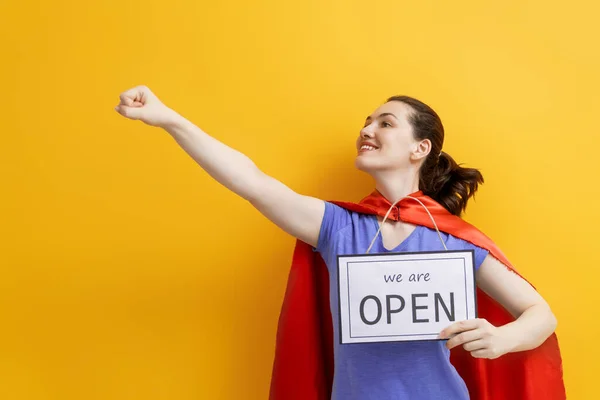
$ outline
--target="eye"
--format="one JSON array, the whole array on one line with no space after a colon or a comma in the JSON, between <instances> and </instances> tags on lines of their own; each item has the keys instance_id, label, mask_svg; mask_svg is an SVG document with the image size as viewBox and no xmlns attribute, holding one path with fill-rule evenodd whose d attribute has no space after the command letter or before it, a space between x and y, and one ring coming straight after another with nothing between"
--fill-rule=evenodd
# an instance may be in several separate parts
<instances>
[{"instance_id":1,"label":"eye","mask_svg":"<svg viewBox=\"0 0 600 400\"><path fill-rule=\"evenodd\" d=\"M391 127L392 125L388 122L385 121L381 123L382 127Z\"/></svg>"}]
</instances>

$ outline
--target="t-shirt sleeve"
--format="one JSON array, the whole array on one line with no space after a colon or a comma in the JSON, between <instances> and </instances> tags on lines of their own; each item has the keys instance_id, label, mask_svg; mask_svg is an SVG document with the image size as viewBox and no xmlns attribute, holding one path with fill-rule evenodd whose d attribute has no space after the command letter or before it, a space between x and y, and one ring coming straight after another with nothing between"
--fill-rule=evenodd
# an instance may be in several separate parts
<instances>
[{"instance_id":1,"label":"t-shirt sleeve","mask_svg":"<svg viewBox=\"0 0 600 400\"><path fill-rule=\"evenodd\" d=\"M464 242L467 250L473 250L474 252L474 256L475 268L476 272L480 267L489 253L486 249L481 248L468 242Z\"/></svg>"},{"instance_id":2,"label":"t-shirt sleeve","mask_svg":"<svg viewBox=\"0 0 600 400\"><path fill-rule=\"evenodd\" d=\"M483 263L489 253L488 251L484 249L477 246L472 245L474 251L475 265L475 269L478 270Z\"/></svg>"},{"instance_id":3,"label":"t-shirt sleeve","mask_svg":"<svg viewBox=\"0 0 600 400\"><path fill-rule=\"evenodd\" d=\"M477 271L480 267L489 253L488 250L484 249L464 240L452 237L448 243L448 248L459 250L474 250L474 256L475 270Z\"/></svg>"},{"instance_id":4,"label":"t-shirt sleeve","mask_svg":"<svg viewBox=\"0 0 600 400\"><path fill-rule=\"evenodd\" d=\"M335 236L340 230L352 223L351 212L341 207L329 202L325 202L325 210L321 225L317 246L314 250L322 254L324 254L331 246Z\"/></svg>"}]
</instances>

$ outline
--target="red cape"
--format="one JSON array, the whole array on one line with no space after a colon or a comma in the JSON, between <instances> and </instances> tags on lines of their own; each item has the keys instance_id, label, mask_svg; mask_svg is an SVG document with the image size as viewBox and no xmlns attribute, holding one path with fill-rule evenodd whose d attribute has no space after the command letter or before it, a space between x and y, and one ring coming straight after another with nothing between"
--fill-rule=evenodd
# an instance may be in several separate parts
<instances>
[{"instance_id":1,"label":"red cape","mask_svg":"<svg viewBox=\"0 0 600 400\"><path fill-rule=\"evenodd\" d=\"M269 400L330 400L333 375L333 331L329 303L329 280L326 266L320 255L312 250L312 246L297 240L279 322ZM542 345L533 350L507 354L494 360L474 358L460 347L452 350L451 361L466 383L472 400L565 400L566 396L562 375L562 362L556 334L552 334ZM420 191L411 196L418 198L430 211L440 230L485 249L516 273L508 260L489 238L475 228L458 217L451 214L438 203ZM410 199L404 199L393 209L388 218L433 228L431 220L420 204ZM496 327L515 320L506 310L482 291L477 288L478 316L486 319ZM355 212L384 216L392 204L376 191L357 203L333 202L338 205Z\"/></svg>"}]
</instances>

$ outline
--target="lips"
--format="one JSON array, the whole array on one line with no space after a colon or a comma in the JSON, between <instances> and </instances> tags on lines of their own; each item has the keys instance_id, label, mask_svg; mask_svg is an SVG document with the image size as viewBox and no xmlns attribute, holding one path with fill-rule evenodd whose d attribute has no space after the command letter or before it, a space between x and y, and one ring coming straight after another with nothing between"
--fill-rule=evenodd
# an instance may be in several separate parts
<instances>
[{"instance_id":1,"label":"lips","mask_svg":"<svg viewBox=\"0 0 600 400\"><path fill-rule=\"evenodd\" d=\"M366 152L375 150L379 149L378 147L370 143L362 143L361 147L359 149L360 152Z\"/></svg>"}]
</instances>

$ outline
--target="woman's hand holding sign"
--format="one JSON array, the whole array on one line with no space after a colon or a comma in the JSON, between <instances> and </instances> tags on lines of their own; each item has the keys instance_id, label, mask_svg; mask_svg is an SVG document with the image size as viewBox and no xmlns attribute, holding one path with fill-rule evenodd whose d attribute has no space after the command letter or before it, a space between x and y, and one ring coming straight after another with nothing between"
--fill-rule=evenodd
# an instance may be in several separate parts
<instances>
[{"instance_id":1,"label":"woman's hand holding sign","mask_svg":"<svg viewBox=\"0 0 600 400\"><path fill-rule=\"evenodd\" d=\"M470 352L473 357L494 359L512 351L515 346L514 341L501 327L496 327L484 319L473 319L471 320L465 320L454 323L440 333L440 338L450 338L446 345L450 349L462 345L465 350Z\"/></svg>"}]
</instances>

